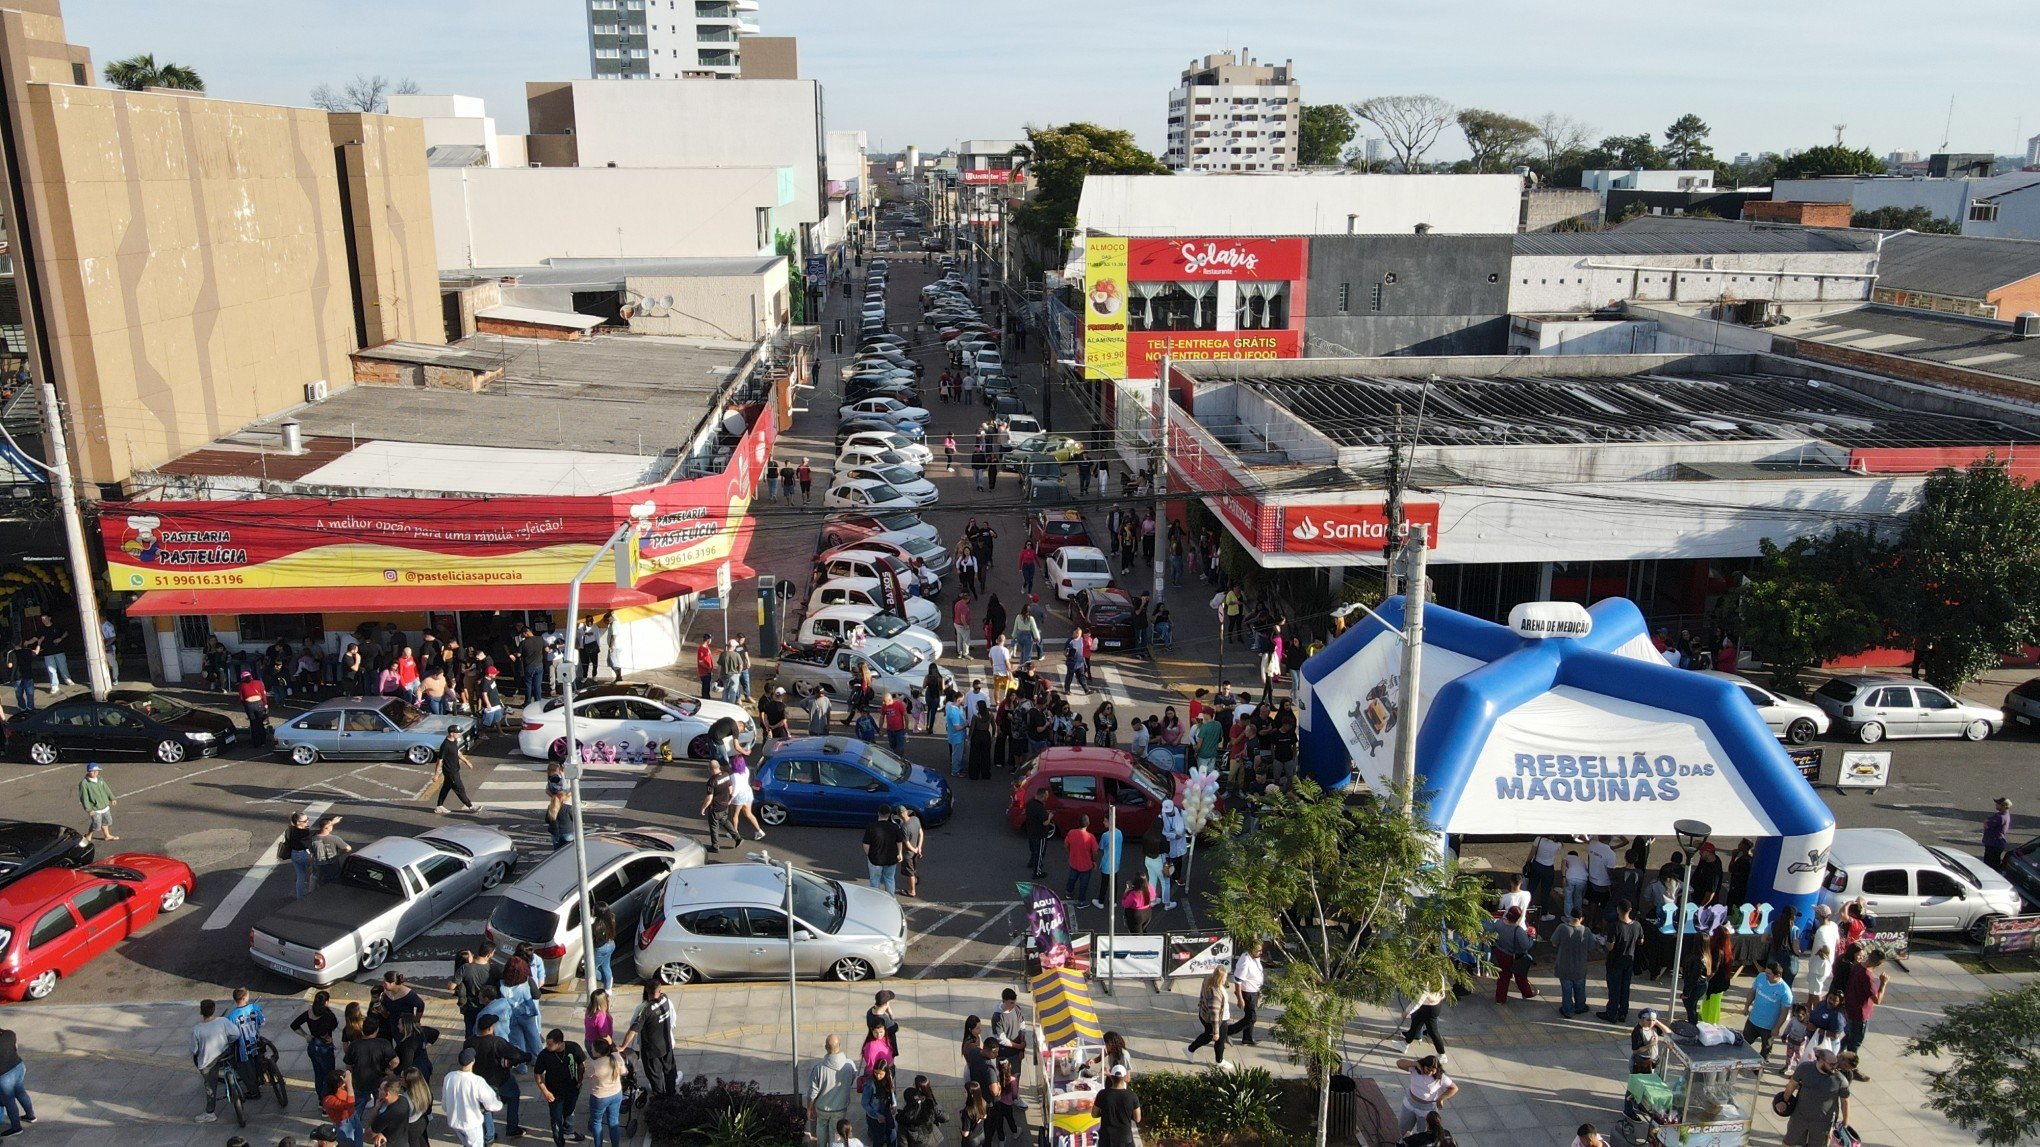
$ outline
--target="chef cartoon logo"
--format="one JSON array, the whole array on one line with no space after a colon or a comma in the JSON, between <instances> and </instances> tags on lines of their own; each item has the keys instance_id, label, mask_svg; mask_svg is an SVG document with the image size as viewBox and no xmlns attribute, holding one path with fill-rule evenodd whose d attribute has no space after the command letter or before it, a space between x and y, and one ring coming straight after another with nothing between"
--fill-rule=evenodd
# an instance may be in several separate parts
<instances>
[{"instance_id":1,"label":"chef cartoon logo","mask_svg":"<svg viewBox=\"0 0 2040 1147\"><path fill-rule=\"evenodd\" d=\"M159 517L151 515L131 515L125 518L125 527L120 545L123 552L143 563L155 563L163 550L158 533L162 523Z\"/></svg>"}]
</instances>

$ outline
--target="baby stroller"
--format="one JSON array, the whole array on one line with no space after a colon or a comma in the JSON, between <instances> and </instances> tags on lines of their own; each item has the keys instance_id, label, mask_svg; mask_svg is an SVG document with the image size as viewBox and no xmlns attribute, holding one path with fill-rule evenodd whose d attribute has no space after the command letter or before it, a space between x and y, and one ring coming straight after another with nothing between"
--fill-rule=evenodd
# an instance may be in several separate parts
<instances>
[{"instance_id":1,"label":"baby stroller","mask_svg":"<svg viewBox=\"0 0 2040 1147\"><path fill-rule=\"evenodd\" d=\"M619 1119L625 1142L635 1143L643 1129L645 1108L651 1096L636 1050L632 1049L622 1052L625 1070L621 1086L621 1106Z\"/></svg>"}]
</instances>

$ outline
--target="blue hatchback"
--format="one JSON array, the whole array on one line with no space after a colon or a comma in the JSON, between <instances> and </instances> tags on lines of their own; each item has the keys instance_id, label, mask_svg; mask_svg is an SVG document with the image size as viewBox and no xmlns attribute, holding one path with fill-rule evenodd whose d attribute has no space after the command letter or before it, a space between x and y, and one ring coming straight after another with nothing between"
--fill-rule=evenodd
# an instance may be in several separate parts
<instances>
[{"instance_id":1,"label":"blue hatchback","mask_svg":"<svg viewBox=\"0 0 2040 1147\"><path fill-rule=\"evenodd\" d=\"M764 824L863 825L873 820L881 806L905 806L914 809L928 828L944 823L954 811L948 780L933 771L907 762L881 746L846 737L805 737L773 743L768 754L755 768L756 813Z\"/></svg>"}]
</instances>

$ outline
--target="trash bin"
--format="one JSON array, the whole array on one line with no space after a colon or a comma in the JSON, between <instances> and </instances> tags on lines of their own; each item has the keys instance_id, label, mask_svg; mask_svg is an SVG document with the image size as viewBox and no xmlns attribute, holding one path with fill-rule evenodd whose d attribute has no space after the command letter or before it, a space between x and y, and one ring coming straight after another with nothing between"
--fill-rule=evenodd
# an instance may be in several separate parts
<instances>
[{"instance_id":1,"label":"trash bin","mask_svg":"<svg viewBox=\"0 0 2040 1147\"><path fill-rule=\"evenodd\" d=\"M1334 1074L1330 1081L1330 1090L1327 1135L1328 1142L1353 1143L1359 1140L1357 1087L1352 1077L1344 1074Z\"/></svg>"}]
</instances>

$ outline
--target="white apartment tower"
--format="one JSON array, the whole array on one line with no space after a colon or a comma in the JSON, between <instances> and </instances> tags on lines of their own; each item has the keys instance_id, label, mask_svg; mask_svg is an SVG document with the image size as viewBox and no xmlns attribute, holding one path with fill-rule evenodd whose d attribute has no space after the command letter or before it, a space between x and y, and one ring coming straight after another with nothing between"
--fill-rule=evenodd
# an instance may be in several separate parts
<instances>
[{"instance_id":1,"label":"white apartment tower","mask_svg":"<svg viewBox=\"0 0 2040 1147\"><path fill-rule=\"evenodd\" d=\"M736 78L740 72L741 37L758 34L757 0L586 0L592 77L600 79Z\"/></svg>"},{"instance_id":2,"label":"white apartment tower","mask_svg":"<svg viewBox=\"0 0 2040 1147\"><path fill-rule=\"evenodd\" d=\"M1291 60L1279 65L1260 65L1243 48L1237 57L1231 51L1209 55L1185 69L1168 105L1168 144L1163 161L1176 171L1280 171L1296 169L1300 142L1301 95Z\"/></svg>"}]
</instances>

